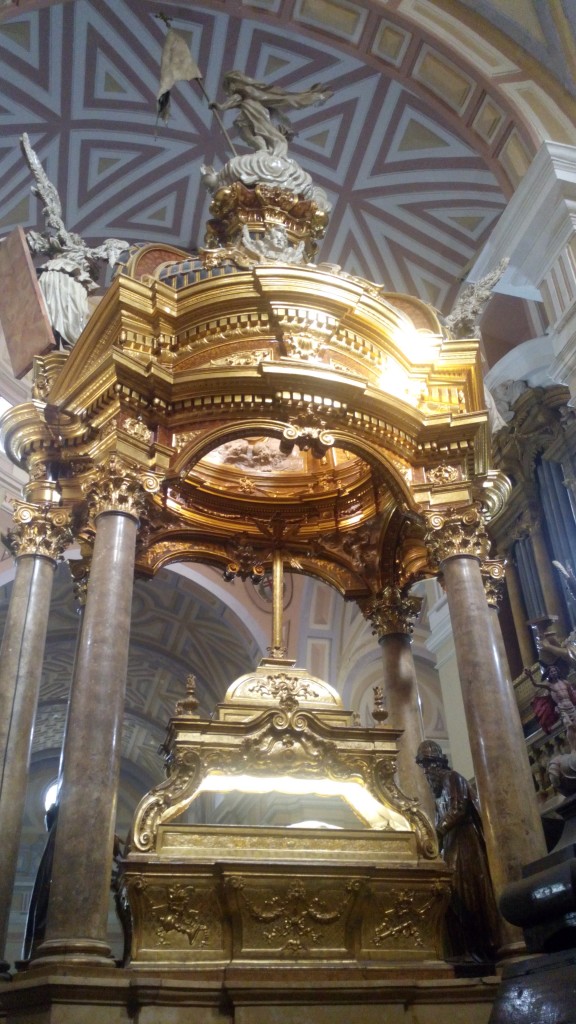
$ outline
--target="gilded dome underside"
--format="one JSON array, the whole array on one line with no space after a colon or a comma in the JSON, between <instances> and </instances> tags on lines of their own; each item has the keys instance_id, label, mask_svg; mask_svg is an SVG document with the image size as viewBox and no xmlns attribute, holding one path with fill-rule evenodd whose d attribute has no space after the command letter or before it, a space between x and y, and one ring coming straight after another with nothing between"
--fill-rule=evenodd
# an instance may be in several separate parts
<instances>
[{"instance_id":1,"label":"gilded dome underside","mask_svg":"<svg viewBox=\"0 0 576 1024\"><path fill-rule=\"evenodd\" d=\"M189 522L209 522L211 530L230 532L235 518L242 526L242 532L259 536L262 524L266 534L272 511L277 525L291 526L303 538L309 540L333 530L344 531L372 519L377 512L392 503L392 494L379 473L362 459L343 449L332 447L321 457L295 447L288 455L281 451L281 441L274 437L258 436L230 440L213 450L169 488L170 509Z\"/></svg>"}]
</instances>

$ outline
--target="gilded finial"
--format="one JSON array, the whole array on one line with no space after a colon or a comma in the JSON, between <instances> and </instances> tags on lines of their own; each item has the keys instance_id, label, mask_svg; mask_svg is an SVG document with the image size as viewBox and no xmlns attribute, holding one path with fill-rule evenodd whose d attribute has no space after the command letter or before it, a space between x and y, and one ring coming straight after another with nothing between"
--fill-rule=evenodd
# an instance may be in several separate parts
<instances>
[{"instance_id":1,"label":"gilded finial","mask_svg":"<svg viewBox=\"0 0 576 1024\"><path fill-rule=\"evenodd\" d=\"M186 687L187 695L183 700L176 703L175 710L175 715L185 715L197 717L197 710L199 706L199 701L196 696L196 679L194 675L190 674L186 680Z\"/></svg>"}]
</instances>

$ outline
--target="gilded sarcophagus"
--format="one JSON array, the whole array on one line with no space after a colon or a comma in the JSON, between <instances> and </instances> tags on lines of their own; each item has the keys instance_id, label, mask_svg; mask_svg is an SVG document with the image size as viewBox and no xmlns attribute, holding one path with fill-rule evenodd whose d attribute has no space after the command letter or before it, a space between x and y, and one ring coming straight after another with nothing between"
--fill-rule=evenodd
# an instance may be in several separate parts
<instances>
[{"instance_id":1,"label":"gilded sarcophagus","mask_svg":"<svg viewBox=\"0 0 576 1024\"><path fill-rule=\"evenodd\" d=\"M144 796L136 813L123 876L133 918L132 965L168 964L176 966L276 961L414 962L438 959L440 925L449 895L449 875L438 854L434 830L414 799L407 798L394 783L398 734L395 729L358 727L333 688L285 660L268 658L252 673L234 682L212 720L199 718L193 694L179 704L169 726L165 746L167 780Z\"/></svg>"}]
</instances>

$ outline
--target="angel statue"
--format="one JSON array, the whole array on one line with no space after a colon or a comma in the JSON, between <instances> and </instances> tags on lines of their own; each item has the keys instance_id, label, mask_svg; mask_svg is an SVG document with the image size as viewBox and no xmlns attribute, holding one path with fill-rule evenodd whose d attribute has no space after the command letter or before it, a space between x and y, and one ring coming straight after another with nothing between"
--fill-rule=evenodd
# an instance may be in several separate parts
<instances>
[{"instance_id":1,"label":"angel statue","mask_svg":"<svg viewBox=\"0 0 576 1024\"><path fill-rule=\"evenodd\" d=\"M62 218L62 206L57 189L49 180L25 132L21 138L22 147L28 164L36 183L31 189L44 203L43 213L46 223L46 232L29 231L26 236L30 251L34 254L48 254L48 260L40 266L39 285L45 300L52 329L58 346L65 350L73 347L89 317L88 294L97 288L98 261L105 260L114 267L121 252L128 248L129 243L113 238L107 239L98 247L92 248L77 234L67 231Z\"/></svg>"},{"instance_id":2,"label":"angel statue","mask_svg":"<svg viewBox=\"0 0 576 1024\"><path fill-rule=\"evenodd\" d=\"M310 89L299 92L289 92L278 86L271 86L251 78L236 70L224 74L223 87L228 97L223 104L210 103L211 109L221 111L237 108L239 112L235 122L240 135L245 142L255 150L266 151L271 155L286 156L288 143L295 134L283 112L287 109L297 109L324 102L333 95L333 91L318 84L313 85Z\"/></svg>"}]
</instances>

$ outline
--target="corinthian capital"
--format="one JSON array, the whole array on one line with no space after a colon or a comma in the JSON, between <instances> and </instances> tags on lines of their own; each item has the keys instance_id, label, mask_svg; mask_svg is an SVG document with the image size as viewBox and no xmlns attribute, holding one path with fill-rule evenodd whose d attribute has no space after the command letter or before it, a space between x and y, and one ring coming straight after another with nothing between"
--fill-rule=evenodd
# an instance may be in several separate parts
<instances>
[{"instance_id":1,"label":"corinthian capital","mask_svg":"<svg viewBox=\"0 0 576 1024\"><path fill-rule=\"evenodd\" d=\"M139 518L145 507L146 496L156 492L159 487L159 480L154 474L141 472L138 468L122 462L116 455L112 455L106 462L98 467L93 478L86 486L86 495L89 508L94 518L106 512L124 513L135 519Z\"/></svg>"},{"instance_id":2,"label":"corinthian capital","mask_svg":"<svg viewBox=\"0 0 576 1024\"><path fill-rule=\"evenodd\" d=\"M385 588L374 598L363 607L363 613L370 622L372 627L372 632L380 640L388 635L397 634L403 634L410 636L413 631L413 620L417 615L421 606L421 599L417 597L403 596L398 587L390 586Z\"/></svg>"},{"instance_id":3,"label":"corinthian capital","mask_svg":"<svg viewBox=\"0 0 576 1024\"><path fill-rule=\"evenodd\" d=\"M489 606L497 609L502 601L504 588L506 559L486 559L481 564L481 573L487 600Z\"/></svg>"},{"instance_id":4,"label":"corinthian capital","mask_svg":"<svg viewBox=\"0 0 576 1024\"><path fill-rule=\"evenodd\" d=\"M13 519L14 527L8 534L8 544L13 555L17 558L27 555L36 555L48 558L55 562L61 558L73 539L70 511L55 505L15 502Z\"/></svg>"},{"instance_id":5,"label":"corinthian capital","mask_svg":"<svg viewBox=\"0 0 576 1024\"><path fill-rule=\"evenodd\" d=\"M425 540L432 558L439 566L447 559L458 556L472 556L483 562L489 553L490 543L479 506L475 505L460 509L449 508L441 512L435 511L424 512L428 528Z\"/></svg>"}]
</instances>

